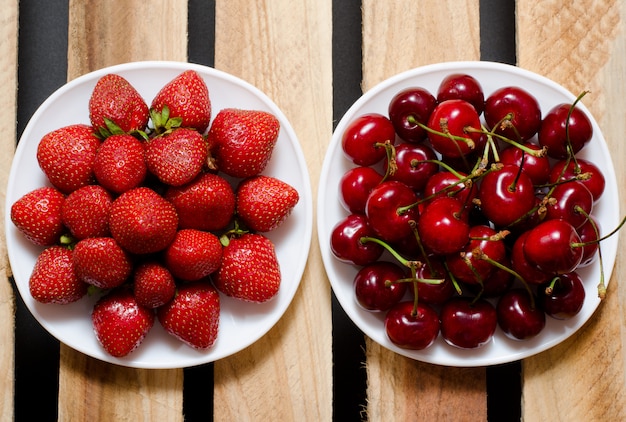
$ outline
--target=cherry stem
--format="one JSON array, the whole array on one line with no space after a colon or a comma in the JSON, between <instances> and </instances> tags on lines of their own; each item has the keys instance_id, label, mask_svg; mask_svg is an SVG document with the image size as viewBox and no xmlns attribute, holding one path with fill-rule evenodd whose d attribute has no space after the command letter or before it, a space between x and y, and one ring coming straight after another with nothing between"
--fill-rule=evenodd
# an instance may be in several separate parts
<instances>
[{"instance_id":1,"label":"cherry stem","mask_svg":"<svg viewBox=\"0 0 626 422\"><path fill-rule=\"evenodd\" d=\"M475 147L475 143L472 139L464 137L451 134L447 129L447 122L444 118L440 122L440 126L444 127L444 131L438 131L427 126L420 122L416 121L417 125L429 133L434 134L441 136L446 137L454 141L464 142L472 151ZM469 126L463 129L466 132L472 132L471 127Z\"/></svg>"},{"instance_id":2,"label":"cherry stem","mask_svg":"<svg viewBox=\"0 0 626 422\"><path fill-rule=\"evenodd\" d=\"M381 181L381 183L390 177L394 175L397 170L396 154L396 150L394 146L390 140L385 140L387 141L376 143L375 146L378 147L384 147L386 152L387 160L387 168L384 176Z\"/></svg>"},{"instance_id":3,"label":"cherry stem","mask_svg":"<svg viewBox=\"0 0 626 422\"><path fill-rule=\"evenodd\" d=\"M492 259L480 249L473 251L473 253L478 259L482 259L488 262L492 265L498 268L507 272L512 275L520 281L528 292L531 300L531 306L534 310L535 306L535 301L533 293L530 287L526 281L519 273L495 260Z\"/></svg>"},{"instance_id":4,"label":"cherry stem","mask_svg":"<svg viewBox=\"0 0 626 422\"><path fill-rule=\"evenodd\" d=\"M450 271L448 266L445 260L444 259L443 264L445 269L457 293L457 294L462 295L462 289L461 289L459 284L452 272Z\"/></svg>"},{"instance_id":5,"label":"cherry stem","mask_svg":"<svg viewBox=\"0 0 626 422\"><path fill-rule=\"evenodd\" d=\"M570 157L572 157L575 163L576 163L576 159L571 142L570 135L570 118L578 102L580 102L584 96L589 92L587 91L582 91L576 98L569 108L567 118L565 124L565 132L566 136L567 148ZM577 167L579 166L576 164Z\"/></svg>"}]
</instances>

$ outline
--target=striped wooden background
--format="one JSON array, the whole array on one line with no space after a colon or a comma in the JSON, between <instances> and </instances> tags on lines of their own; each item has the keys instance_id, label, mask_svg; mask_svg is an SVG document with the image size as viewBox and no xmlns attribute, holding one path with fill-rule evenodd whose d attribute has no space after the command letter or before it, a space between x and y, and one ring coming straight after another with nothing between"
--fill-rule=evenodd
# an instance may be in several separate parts
<instances>
[{"instance_id":1,"label":"striped wooden background","mask_svg":"<svg viewBox=\"0 0 626 422\"><path fill-rule=\"evenodd\" d=\"M335 124L363 90L396 73L421 65L450 60L492 60L516 64L549 77L573 91L591 90L585 101L602 127L612 153L621 190L626 187L622 161L626 158L624 99L626 95L626 2L618 0L435 0L382 2L373 0L160 1L0 0L0 88L5 122L0 155L3 199L15 142L34 111L47 96L66 81L104 66L136 60L177 60L206 64L239 76L263 90L283 109L301 140L315 195L321 164ZM324 273L316 235L300 289L284 318L260 341L236 355L211 364L179 370L141 370L118 367L91 359L57 343L36 323L15 294L4 242L0 243L5 283L0 283L0 419L5 420L111 420L322 421L339 420L404 421L430 420L453 421L507 420L612 421L626 420L625 374L626 290L622 284L625 253L620 251L607 298L594 318L578 333L559 347L523 361L497 367L461 369L422 364L393 354L364 338L337 306Z\"/></svg>"}]
</instances>

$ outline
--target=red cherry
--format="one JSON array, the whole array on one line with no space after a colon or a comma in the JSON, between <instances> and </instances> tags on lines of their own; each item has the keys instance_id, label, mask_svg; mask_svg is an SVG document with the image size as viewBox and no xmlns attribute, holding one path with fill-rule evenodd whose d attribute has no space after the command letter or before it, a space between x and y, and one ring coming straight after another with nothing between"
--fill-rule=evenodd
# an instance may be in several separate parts
<instances>
[{"instance_id":1,"label":"red cherry","mask_svg":"<svg viewBox=\"0 0 626 422\"><path fill-rule=\"evenodd\" d=\"M417 278L426 279L443 279L443 282L438 284L422 283L417 283L418 293L418 301L426 303L436 305L442 304L453 296L455 292L455 288L448 274L440 257L431 256L428 263L419 268L416 275Z\"/></svg>"},{"instance_id":2,"label":"red cherry","mask_svg":"<svg viewBox=\"0 0 626 422\"><path fill-rule=\"evenodd\" d=\"M333 255L341 261L362 266L366 265L375 261L382 255L383 247L373 242L361 242L360 238L367 237L371 237L375 234L364 215L354 214L350 214L336 224L331 233L330 245Z\"/></svg>"},{"instance_id":3,"label":"red cherry","mask_svg":"<svg viewBox=\"0 0 626 422\"><path fill-rule=\"evenodd\" d=\"M546 314L556 319L570 319L579 313L583 306L586 295L582 280L577 272L560 275L553 283L545 283L538 287L538 300L541 307Z\"/></svg>"},{"instance_id":4,"label":"red cherry","mask_svg":"<svg viewBox=\"0 0 626 422\"><path fill-rule=\"evenodd\" d=\"M534 185L541 185L547 183L548 181L551 169L550 165L550 161L547 156L539 157L526 153L522 149L512 145L500 152L500 162L504 164L511 164L522 168L532 181ZM541 148L535 144L530 142L523 142L522 145L527 148L532 150L539 151Z\"/></svg>"},{"instance_id":5,"label":"red cherry","mask_svg":"<svg viewBox=\"0 0 626 422\"><path fill-rule=\"evenodd\" d=\"M571 272L578 266L582 258L582 248L575 245L580 244L580 238L575 229L571 224L563 220L546 220L529 231L523 245L523 251L529 263L536 265L539 269L552 274L563 274Z\"/></svg>"},{"instance_id":6,"label":"red cherry","mask_svg":"<svg viewBox=\"0 0 626 422\"><path fill-rule=\"evenodd\" d=\"M428 122L428 127L432 130L439 133L429 133L429 137L432 147L438 152L445 156L452 157L459 157L464 156L472 152L481 141L482 134L480 133L481 127L480 118L474 107L466 101L462 100L448 100L438 104L433 111Z\"/></svg>"},{"instance_id":7,"label":"red cherry","mask_svg":"<svg viewBox=\"0 0 626 422\"><path fill-rule=\"evenodd\" d=\"M546 208L546 219L562 219L567 221L577 229L588 220L587 216L591 214L593 203L593 196L583 184L577 181L572 181L556 185L550 194L551 201L548 201ZM579 211L580 207L584 212Z\"/></svg>"},{"instance_id":8,"label":"red cherry","mask_svg":"<svg viewBox=\"0 0 626 422\"><path fill-rule=\"evenodd\" d=\"M357 165L368 166L378 163L387 155L384 143L395 144L395 132L392 122L386 117L377 113L369 113L358 117L350 123L344 132L342 138L342 148L347 158Z\"/></svg>"},{"instance_id":9,"label":"red cherry","mask_svg":"<svg viewBox=\"0 0 626 422\"><path fill-rule=\"evenodd\" d=\"M455 197L467 207L471 207L473 199L477 197L478 190L476 184L469 182L460 182L461 179L453 173L448 171L440 171L429 178L423 191L424 198L435 198L449 196ZM458 174L462 177L468 176L464 173L460 172Z\"/></svg>"},{"instance_id":10,"label":"red cherry","mask_svg":"<svg viewBox=\"0 0 626 422\"><path fill-rule=\"evenodd\" d=\"M473 76L466 74L450 74L443 79L438 88L437 97L437 102L442 102L451 99L459 99L467 101L474 106L479 115L484 111L484 93L481 84Z\"/></svg>"},{"instance_id":11,"label":"red cherry","mask_svg":"<svg viewBox=\"0 0 626 422\"><path fill-rule=\"evenodd\" d=\"M426 205L420 216L417 227L418 233L425 248L432 253L441 255L450 254L460 251L469 239L469 231L468 214L464 208L464 204L454 197L442 197L434 200Z\"/></svg>"},{"instance_id":12,"label":"red cherry","mask_svg":"<svg viewBox=\"0 0 626 422\"><path fill-rule=\"evenodd\" d=\"M443 305L440 312L441 332L442 336L447 343L454 346L467 349L480 347L491 340L496 329L497 323L497 315L494 306L489 302L483 299L475 301L466 297L454 297Z\"/></svg>"},{"instance_id":13,"label":"red cherry","mask_svg":"<svg viewBox=\"0 0 626 422\"><path fill-rule=\"evenodd\" d=\"M511 268L527 283L531 285L538 285L550 279L551 274L541 270L535 265L529 262L524 252L524 244L530 231L526 231L521 233L514 243L510 254Z\"/></svg>"},{"instance_id":14,"label":"red cherry","mask_svg":"<svg viewBox=\"0 0 626 422\"><path fill-rule=\"evenodd\" d=\"M524 89L513 86L508 86L495 90L486 100L484 114L485 120L489 128L495 128L495 132L508 138L514 141L525 141L536 135L541 123L541 110L538 102L534 96ZM502 124L503 120L509 115L511 116L510 125Z\"/></svg>"},{"instance_id":15,"label":"red cherry","mask_svg":"<svg viewBox=\"0 0 626 422\"><path fill-rule=\"evenodd\" d=\"M366 215L372 228L378 237L388 242L392 242L400 241L411 232L410 221L414 222L418 220L418 208L412 205L416 203L418 199L414 191L404 184L397 181L386 181L374 188L371 192L366 203Z\"/></svg>"},{"instance_id":16,"label":"red cherry","mask_svg":"<svg viewBox=\"0 0 626 422\"><path fill-rule=\"evenodd\" d=\"M570 180L582 174L586 174L590 177L580 181L590 190L595 202L599 199L604 191L606 182L602 171L593 163L587 160L577 157L576 161L570 160L561 160L556 162L552 167L549 178L549 183L555 183L559 181L565 181Z\"/></svg>"},{"instance_id":17,"label":"red cherry","mask_svg":"<svg viewBox=\"0 0 626 422\"><path fill-rule=\"evenodd\" d=\"M595 261L599 245L598 241L600 238L600 226L597 218L590 214L590 219L589 219L579 227L576 230L580 237L581 243L586 244L582 247L583 251L581 261L578 268L586 267Z\"/></svg>"},{"instance_id":18,"label":"red cherry","mask_svg":"<svg viewBox=\"0 0 626 422\"><path fill-rule=\"evenodd\" d=\"M414 312L414 303L407 300L396 305L389 310L385 318L384 324L386 333L390 341L394 344L402 348L414 350L421 350L426 348L434 342L439 333L440 324L438 315L434 309L425 303L418 303Z\"/></svg>"},{"instance_id":19,"label":"red cherry","mask_svg":"<svg viewBox=\"0 0 626 422\"><path fill-rule=\"evenodd\" d=\"M569 128L566 128L571 105L563 103L555 106L544 117L538 132L538 141L541 146L547 147L547 154L551 157L557 159L564 159L579 152L592 138L593 131L591 123L586 114L578 107L573 108L569 117ZM569 135L569 145L568 142L568 133ZM569 149L571 145L571 154Z\"/></svg>"},{"instance_id":20,"label":"red cherry","mask_svg":"<svg viewBox=\"0 0 626 422\"><path fill-rule=\"evenodd\" d=\"M503 261L506 256L506 251L504 243L501 237L496 236L498 233L490 227L485 225L478 225L470 228L469 233L470 241L462 248L461 252L448 255L446 259L447 266L452 275L458 280L467 283L477 284L482 283L491 275L495 268L488 260L482 258L484 255L494 261L499 262Z\"/></svg>"},{"instance_id":21,"label":"red cherry","mask_svg":"<svg viewBox=\"0 0 626 422\"><path fill-rule=\"evenodd\" d=\"M415 144L403 143L396 146L396 153L395 162L397 167L394 173L389 176L387 180L396 180L402 182L411 188L416 191L421 191L424 187L431 176L438 172L439 168L438 164L427 160L437 160L435 152L428 146L424 144ZM384 170L387 171L388 163L385 161Z\"/></svg>"},{"instance_id":22,"label":"red cherry","mask_svg":"<svg viewBox=\"0 0 626 422\"><path fill-rule=\"evenodd\" d=\"M362 307L367 310L374 311L386 311L399 302L405 294L407 289L407 283L397 281L406 277L405 270L395 263L384 261L379 261L368 265L359 270L354 279L353 285L357 302Z\"/></svg>"},{"instance_id":23,"label":"red cherry","mask_svg":"<svg viewBox=\"0 0 626 422\"><path fill-rule=\"evenodd\" d=\"M485 298L490 298L499 297L513 285L514 277L510 272L502 268L496 267L488 278L484 280L482 285L470 283L465 285L469 290L475 294L480 294ZM510 260L506 257L501 264L506 268L511 268Z\"/></svg>"},{"instance_id":24,"label":"red cherry","mask_svg":"<svg viewBox=\"0 0 626 422\"><path fill-rule=\"evenodd\" d=\"M391 100L388 107L388 114L398 136L405 141L415 143L419 143L425 140L427 133L417 122L426 125L430 115L435 107L437 102L435 98L429 91L424 88L418 87L411 87L398 92Z\"/></svg>"},{"instance_id":25,"label":"red cherry","mask_svg":"<svg viewBox=\"0 0 626 422\"><path fill-rule=\"evenodd\" d=\"M368 196L372 189L382 182L383 176L373 168L360 166L352 168L343 175L339 183L339 199L342 206L351 213L365 214L365 204Z\"/></svg>"},{"instance_id":26,"label":"red cherry","mask_svg":"<svg viewBox=\"0 0 626 422\"><path fill-rule=\"evenodd\" d=\"M503 294L499 300L496 307L498 322L499 326L508 337L519 340L526 340L535 337L544 329L546 322L545 314L543 310L538 307L528 291L524 289L518 288L507 291Z\"/></svg>"}]
</instances>

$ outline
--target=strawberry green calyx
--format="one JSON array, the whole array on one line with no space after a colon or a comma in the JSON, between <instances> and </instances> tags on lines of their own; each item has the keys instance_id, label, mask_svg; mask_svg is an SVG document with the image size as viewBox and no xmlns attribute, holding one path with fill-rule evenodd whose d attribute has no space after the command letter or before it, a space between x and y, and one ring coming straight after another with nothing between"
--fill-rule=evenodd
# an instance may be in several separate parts
<instances>
[{"instance_id":1,"label":"strawberry green calyx","mask_svg":"<svg viewBox=\"0 0 626 422\"><path fill-rule=\"evenodd\" d=\"M170 117L170 109L166 104L160 112L154 109L150 109L150 117L152 121L154 133L159 136L172 132L176 128L181 127L182 123L182 117Z\"/></svg>"}]
</instances>

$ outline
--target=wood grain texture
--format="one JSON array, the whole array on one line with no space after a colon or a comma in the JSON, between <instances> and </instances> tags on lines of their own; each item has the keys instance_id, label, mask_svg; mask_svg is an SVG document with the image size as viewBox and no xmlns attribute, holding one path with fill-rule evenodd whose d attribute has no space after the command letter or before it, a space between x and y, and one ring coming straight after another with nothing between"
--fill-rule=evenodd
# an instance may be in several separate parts
<instances>
[{"instance_id":1,"label":"wood grain texture","mask_svg":"<svg viewBox=\"0 0 626 422\"><path fill-rule=\"evenodd\" d=\"M553 1L538 3L528 0L518 0L517 5L518 27L518 65L551 78L574 93L589 90L583 101L593 114L602 129L613 158L620 192L626 191L624 164L626 157L623 136L626 126L623 110L623 100L626 95L624 76L626 72L625 3L618 0ZM622 235L615 269L609 285L607 297L591 320L574 336L558 346L523 362L523 398L522 411L524 419L529 421L546 420L570 421L577 420L626 420L626 388L624 337L626 322L626 288L622 282L626 269L623 263L626 257ZM622 194L620 205L623 215L626 202Z\"/></svg>"},{"instance_id":2,"label":"wood grain texture","mask_svg":"<svg viewBox=\"0 0 626 422\"><path fill-rule=\"evenodd\" d=\"M186 61L187 35L187 1L173 0L151 3L130 0L98 1L71 1L69 6L68 63L68 80L100 68L129 61L152 60ZM182 405L183 370L144 370L122 367L101 362L61 345L59 420L90 420L183 420Z\"/></svg>"},{"instance_id":3,"label":"wood grain texture","mask_svg":"<svg viewBox=\"0 0 626 422\"><path fill-rule=\"evenodd\" d=\"M480 56L478 1L422 1L418 6L412 1L383 2L364 0L363 5L363 92L383 80L397 73L419 66L443 61L462 60L478 60ZM487 420L486 384L485 368L456 369L420 363L396 354L367 339L366 346L368 389L367 415L370 421L442 420L467 421ZM445 404L433 407L434 402Z\"/></svg>"},{"instance_id":4,"label":"wood grain texture","mask_svg":"<svg viewBox=\"0 0 626 422\"><path fill-rule=\"evenodd\" d=\"M13 415L14 377L14 326L15 304L14 291L9 280L11 272L6 249L4 219L0 224L1 235L0 248L0 267L2 280L0 286L0 415ZM13 0L1 0L0 5L0 96L3 100L5 117L7 122L15 122L17 118L17 50L18 28L18 2ZM11 164L16 146L16 125L8 123L3 130L2 141L0 145L0 211L5 215L6 188Z\"/></svg>"},{"instance_id":5,"label":"wood grain texture","mask_svg":"<svg viewBox=\"0 0 626 422\"><path fill-rule=\"evenodd\" d=\"M325 152L332 133L331 1L308 0L300 2L281 0L260 3L252 0L218 1L216 5L216 26L215 67L240 77L261 89L283 110L297 134L308 165L314 198L317 193L317 182ZM324 273L315 230L308 262L299 290L287 312L272 330L252 346L231 357L215 362L214 420L310 420L332 420L332 332L330 288Z\"/></svg>"}]
</instances>

